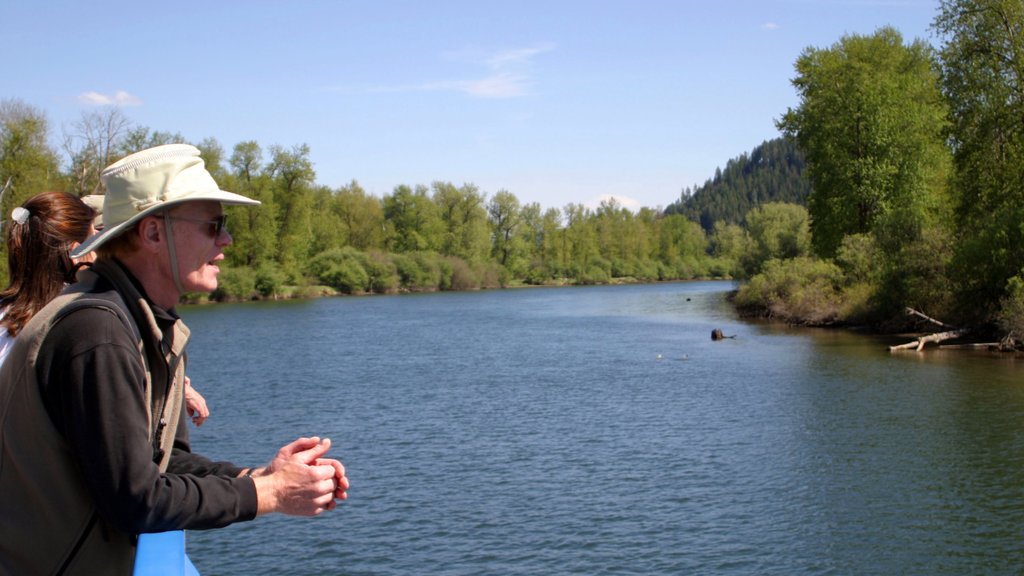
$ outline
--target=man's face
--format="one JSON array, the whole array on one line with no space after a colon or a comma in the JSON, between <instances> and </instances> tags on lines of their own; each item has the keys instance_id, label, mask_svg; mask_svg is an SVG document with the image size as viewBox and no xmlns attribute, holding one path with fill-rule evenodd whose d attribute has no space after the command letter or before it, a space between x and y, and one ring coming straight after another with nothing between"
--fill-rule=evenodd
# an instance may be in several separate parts
<instances>
[{"instance_id":1,"label":"man's face","mask_svg":"<svg viewBox=\"0 0 1024 576\"><path fill-rule=\"evenodd\" d=\"M216 289L218 285L217 277L220 271L217 263L224 259L223 249L232 243L232 238L226 229L217 231L216 221L223 215L221 204L214 201L198 201L183 204L170 210L179 276L185 291L209 293Z\"/></svg>"}]
</instances>

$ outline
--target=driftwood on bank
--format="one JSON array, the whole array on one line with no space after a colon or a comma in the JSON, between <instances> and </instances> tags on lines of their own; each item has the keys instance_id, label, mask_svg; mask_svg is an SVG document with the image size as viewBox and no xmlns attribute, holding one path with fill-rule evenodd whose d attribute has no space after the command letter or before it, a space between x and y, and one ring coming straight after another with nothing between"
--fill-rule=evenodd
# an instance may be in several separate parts
<instances>
[{"instance_id":1,"label":"driftwood on bank","mask_svg":"<svg viewBox=\"0 0 1024 576\"><path fill-rule=\"evenodd\" d=\"M890 352L896 351L913 349L917 351L922 351L927 343L937 343L964 336L971 331L965 328L956 328L946 323L928 316L918 311L908 307L905 314L919 317L931 323L944 328L953 328L953 329L922 336L913 341L903 344L891 346L889 348Z\"/></svg>"},{"instance_id":2,"label":"driftwood on bank","mask_svg":"<svg viewBox=\"0 0 1024 576\"><path fill-rule=\"evenodd\" d=\"M920 352L927 343L936 343L964 336L971 331L968 329L959 329L932 334L920 337L914 341L900 345L890 346L889 349L891 352L901 350L914 349Z\"/></svg>"},{"instance_id":3,"label":"driftwood on bank","mask_svg":"<svg viewBox=\"0 0 1024 576\"><path fill-rule=\"evenodd\" d=\"M906 309L906 314L916 316L921 318L929 322L945 328L954 328L954 326L948 324L928 316L912 308L908 307Z\"/></svg>"}]
</instances>

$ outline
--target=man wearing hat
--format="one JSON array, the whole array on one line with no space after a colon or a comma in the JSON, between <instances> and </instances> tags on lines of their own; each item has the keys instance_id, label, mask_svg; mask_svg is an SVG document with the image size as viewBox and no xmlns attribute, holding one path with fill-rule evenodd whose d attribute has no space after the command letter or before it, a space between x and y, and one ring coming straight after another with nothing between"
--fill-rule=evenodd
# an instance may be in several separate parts
<instances>
[{"instance_id":1,"label":"man wearing hat","mask_svg":"<svg viewBox=\"0 0 1024 576\"><path fill-rule=\"evenodd\" d=\"M268 466L249 468L209 460L190 451L182 407L185 352L189 331L173 310L183 292L210 292L217 287L218 265L232 239L225 226L222 205L257 205L256 201L220 189L205 168L196 147L176 144L148 149L125 158L105 169L104 227L75 250L73 258L96 251L97 260L71 287L37 314L22 331L0 373L0 561L0 574L131 574L137 537L140 533L219 527L272 512L310 516L335 508L337 499L345 499L348 482L341 462L326 457L330 440L303 437L281 448Z\"/></svg>"}]
</instances>

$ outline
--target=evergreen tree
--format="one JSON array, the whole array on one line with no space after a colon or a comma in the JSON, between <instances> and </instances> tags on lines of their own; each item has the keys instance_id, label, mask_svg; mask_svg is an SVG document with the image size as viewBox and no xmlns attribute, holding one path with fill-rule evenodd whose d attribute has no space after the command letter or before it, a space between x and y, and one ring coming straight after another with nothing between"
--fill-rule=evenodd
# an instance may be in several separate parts
<instances>
[{"instance_id":1,"label":"evergreen tree","mask_svg":"<svg viewBox=\"0 0 1024 576\"><path fill-rule=\"evenodd\" d=\"M788 203L805 204L811 185L804 175L804 157L792 139L776 138L762 143L749 154L744 154L727 162L725 170L717 169L714 177L695 189L685 188L680 198L665 209L665 214L681 214L697 222L709 233L719 221L735 224L741 224L745 215L752 208L762 203L775 201Z\"/></svg>"}]
</instances>

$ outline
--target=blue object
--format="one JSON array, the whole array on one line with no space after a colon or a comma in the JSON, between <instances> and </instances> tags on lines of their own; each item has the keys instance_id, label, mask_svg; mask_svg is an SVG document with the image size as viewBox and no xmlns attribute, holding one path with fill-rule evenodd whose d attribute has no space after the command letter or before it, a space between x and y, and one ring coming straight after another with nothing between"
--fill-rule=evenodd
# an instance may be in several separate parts
<instances>
[{"instance_id":1,"label":"blue object","mask_svg":"<svg viewBox=\"0 0 1024 576\"><path fill-rule=\"evenodd\" d=\"M188 557L185 552L185 535L183 530L165 532L141 534L138 540L133 576L199 576L198 572Z\"/></svg>"}]
</instances>

